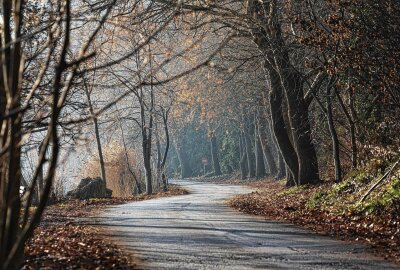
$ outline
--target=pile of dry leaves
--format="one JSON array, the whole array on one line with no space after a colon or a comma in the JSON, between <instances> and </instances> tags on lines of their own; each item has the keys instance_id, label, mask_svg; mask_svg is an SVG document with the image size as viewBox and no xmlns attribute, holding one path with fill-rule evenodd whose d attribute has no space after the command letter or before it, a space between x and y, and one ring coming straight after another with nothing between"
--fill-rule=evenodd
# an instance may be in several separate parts
<instances>
[{"instance_id":1,"label":"pile of dry leaves","mask_svg":"<svg viewBox=\"0 0 400 270\"><path fill-rule=\"evenodd\" d=\"M94 215L100 210L110 205L122 204L128 202L152 199L153 198L187 194L187 190L171 185L169 191L165 192L161 192L153 195L142 195L125 198L97 199L86 200L82 201L78 200L71 200L58 203L47 208L43 216L40 226L35 230L34 235L25 247L25 262L22 269L26 270L35 269L136 269L134 260L115 245L99 237L95 228L79 224L78 217L86 217Z\"/></svg>"},{"instance_id":2,"label":"pile of dry leaves","mask_svg":"<svg viewBox=\"0 0 400 270\"><path fill-rule=\"evenodd\" d=\"M351 211L343 211L336 205L332 205L328 207L324 207L320 205L310 205L314 196L324 190L330 189L333 183L326 183L320 186L312 187L296 188L291 190L285 189L285 182L279 181L266 180L250 184L259 190L248 194L238 196L229 201L229 205L242 212L264 216L270 219L284 221L294 223L322 234L334 236L343 240L347 240L360 241L366 244L383 257L400 262L400 220L398 209L385 209L377 214L362 214Z\"/></svg>"}]
</instances>

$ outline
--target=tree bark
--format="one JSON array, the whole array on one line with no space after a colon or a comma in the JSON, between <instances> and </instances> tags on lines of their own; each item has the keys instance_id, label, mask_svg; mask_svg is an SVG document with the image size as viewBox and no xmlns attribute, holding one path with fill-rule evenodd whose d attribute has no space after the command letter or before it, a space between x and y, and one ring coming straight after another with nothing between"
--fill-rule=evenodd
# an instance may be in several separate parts
<instances>
[{"instance_id":1,"label":"tree bark","mask_svg":"<svg viewBox=\"0 0 400 270\"><path fill-rule=\"evenodd\" d=\"M124 147L125 157L128 169L135 182L137 193L140 194L142 193L142 190L140 181L141 177L140 176L138 180L138 177L134 171L132 169L129 162L129 158L127 150L128 150L126 144L124 132L122 124L118 107L117 108L117 113L122 140L123 146Z\"/></svg>"},{"instance_id":2,"label":"tree bark","mask_svg":"<svg viewBox=\"0 0 400 270\"><path fill-rule=\"evenodd\" d=\"M272 128L277 144L277 145L286 165L293 176L296 180L298 177L298 165L297 156L294 148L289 137L289 133L288 133L284 119L282 108L283 100L283 89L280 80L279 75L274 68L267 64L266 65L266 70L269 75L270 87L271 87L269 100L272 123L271 124Z\"/></svg>"},{"instance_id":3,"label":"tree bark","mask_svg":"<svg viewBox=\"0 0 400 270\"><path fill-rule=\"evenodd\" d=\"M163 116L162 114L163 120L164 130L165 134L165 138L166 142L165 143L165 147L163 157L161 164L162 175L163 191L167 191L168 189L168 185L167 178L165 174L165 166L169 150L170 145L170 141L168 125L168 120L169 108L167 111L163 110Z\"/></svg>"},{"instance_id":4,"label":"tree bark","mask_svg":"<svg viewBox=\"0 0 400 270\"><path fill-rule=\"evenodd\" d=\"M356 133L356 129L354 121L354 114L349 112L346 107L338 91L337 92L335 87L335 89L337 98L342 109L345 114L345 115L350 127L351 145L352 153L351 151L352 168L355 169L357 168L357 157L358 153L357 146ZM351 110L352 106L354 111L353 103L352 99L353 99L351 92L350 95L350 103L349 105Z\"/></svg>"},{"instance_id":5,"label":"tree bark","mask_svg":"<svg viewBox=\"0 0 400 270\"><path fill-rule=\"evenodd\" d=\"M268 71L271 83L270 106L273 123L272 126L280 149L285 162L298 184L315 183L319 182L319 176L317 159L314 146L312 143L310 123L308 117L308 108L305 103L303 95L303 80L291 65L286 43L282 33L282 25L278 14L279 8L278 0L268 1L268 8L258 1L249 1L247 9L247 14L263 22L262 26L256 26L251 30L255 42L266 57L265 66ZM281 107L283 103L283 94L287 102L291 131L286 131ZM288 134L291 134L293 139L293 146L290 142Z\"/></svg>"},{"instance_id":6,"label":"tree bark","mask_svg":"<svg viewBox=\"0 0 400 270\"><path fill-rule=\"evenodd\" d=\"M278 172L275 178L276 179L280 179L286 176L287 171L286 170L286 166L281 153L279 150L280 149L277 149L278 163Z\"/></svg>"},{"instance_id":7,"label":"tree bark","mask_svg":"<svg viewBox=\"0 0 400 270\"><path fill-rule=\"evenodd\" d=\"M261 137L260 133L259 126L257 123L257 119L255 119L255 147L256 173L256 177L257 179L262 178L266 176L266 168L264 160L264 154L263 147L264 149L266 148L262 146L262 143L260 137Z\"/></svg>"},{"instance_id":8,"label":"tree bark","mask_svg":"<svg viewBox=\"0 0 400 270\"><path fill-rule=\"evenodd\" d=\"M157 178L157 187L159 191L162 183L162 171L161 164L162 160L161 149L161 145L158 133L158 129L156 128L156 139L157 157L157 164L156 166L157 170L156 174Z\"/></svg>"},{"instance_id":9,"label":"tree bark","mask_svg":"<svg viewBox=\"0 0 400 270\"><path fill-rule=\"evenodd\" d=\"M43 184L44 178L43 167L39 170L37 178L37 201L40 198L44 188L44 182ZM38 156L40 156L40 152L43 145L43 141L39 144L38 151ZM39 203L39 202L40 201L36 202Z\"/></svg>"},{"instance_id":10,"label":"tree bark","mask_svg":"<svg viewBox=\"0 0 400 270\"><path fill-rule=\"evenodd\" d=\"M150 144L148 140L145 140L144 139L142 147L143 146L144 163L146 182L146 193L149 195L153 193L152 182L151 162L151 154L150 156L151 150L151 141Z\"/></svg>"},{"instance_id":11,"label":"tree bark","mask_svg":"<svg viewBox=\"0 0 400 270\"><path fill-rule=\"evenodd\" d=\"M317 158L311 135L311 128L308 116L308 108L305 103L304 99L303 86L304 82L300 75L289 63L289 56L285 53L276 57L275 58L275 63L278 69L282 85L283 86L288 107L290 125L292 129L293 141L294 147L296 151L298 163L298 175L296 179L298 185L309 184L315 184L320 182L318 164Z\"/></svg>"},{"instance_id":12,"label":"tree bark","mask_svg":"<svg viewBox=\"0 0 400 270\"><path fill-rule=\"evenodd\" d=\"M93 105L92 104L90 94L86 82L84 88L87 99L90 114L93 116L93 127L94 127L96 143L99 157L99 161L101 177L107 187L107 184L105 168L104 160L102 150L101 140L99 131L99 127L98 123L97 118L94 113Z\"/></svg>"},{"instance_id":13,"label":"tree bark","mask_svg":"<svg viewBox=\"0 0 400 270\"><path fill-rule=\"evenodd\" d=\"M150 195L153 193L152 181L151 160L151 149L152 139L153 117L152 110L154 103L153 94L154 96L153 90L151 90L151 110L149 116L149 123L146 127L146 119L144 99L143 92L141 88L140 93L140 99L141 121L142 145L143 160L145 172L146 182L146 193Z\"/></svg>"},{"instance_id":14,"label":"tree bark","mask_svg":"<svg viewBox=\"0 0 400 270\"><path fill-rule=\"evenodd\" d=\"M145 111L147 106L145 104L145 97L143 92L143 88L140 89L140 101L141 115L142 143L144 163L146 178L146 193L149 195L153 193L152 178L151 155L152 144L153 126L153 121L154 105L155 101L153 83L154 78L153 75L153 63L152 59L153 57L150 44L148 46L148 56L150 67L150 105L148 111L149 117L148 125L146 125L146 115Z\"/></svg>"},{"instance_id":15,"label":"tree bark","mask_svg":"<svg viewBox=\"0 0 400 270\"><path fill-rule=\"evenodd\" d=\"M354 90L350 89L349 105L350 109L351 117L348 119L352 120L348 122L350 122L351 144L352 148L352 165L354 169L356 169L358 165L358 153L356 135L356 129L355 122L354 122L356 118L356 112L354 108Z\"/></svg>"},{"instance_id":16,"label":"tree bark","mask_svg":"<svg viewBox=\"0 0 400 270\"><path fill-rule=\"evenodd\" d=\"M218 176L222 174L218 155L218 150L217 139L214 133L213 135L212 133L210 141L211 147L211 152L212 160L214 171L214 176Z\"/></svg>"},{"instance_id":17,"label":"tree bark","mask_svg":"<svg viewBox=\"0 0 400 270\"><path fill-rule=\"evenodd\" d=\"M254 178L255 176L255 160L253 152L253 148L252 146L250 134L248 125L245 126L247 126L244 131L244 145L247 157L248 175L249 178Z\"/></svg>"},{"instance_id":18,"label":"tree bark","mask_svg":"<svg viewBox=\"0 0 400 270\"><path fill-rule=\"evenodd\" d=\"M288 187L292 187L296 185L297 184L293 175L287 165L286 168L286 186Z\"/></svg>"},{"instance_id":19,"label":"tree bark","mask_svg":"<svg viewBox=\"0 0 400 270\"><path fill-rule=\"evenodd\" d=\"M175 149L177 153L178 159L180 163L181 169L181 178L183 179L188 178L192 176L192 170L190 166L188 157L182 146L181 146L177 143L175 143Z\"/></svg>"},{"instance_id":20,"label":"tree bark","mask_svg":"<svg viewBox=\"0 0 400 270\"><path fill-rule=\"evenodd\" d=\"M21 180L22 118L19 112L21 108L21 99L22 75L21 70L23 63L21 45L21 41L11 42L19 39L21 34L22 8L22 3L14 3L10 1L2 2L2 26L0 30L0 47L2 51L0 58L1 65L0 70L2 74L0 78L0 96L2 99L0 102L0 110L1 116L9 114L8 118L0 119L1 129L0 139L1 139L0 145L2 150L8 141L9 145L1 155L0 190L0 269L15 269L19 268L23 258L23 251L22 246L19 246L15 256L11 256L11 263L9 260L20 234L21 199L19 195ZM12 44L11 46L3 47L3 45Z\"/></svg>"},{"instance_id":21,"label":"tree bark","mask_svg":"<svg viewBox=\"0 0 400 270\"><path fill-rule=\"evenodd\" d=\"M280 179L286 177L286 165L280 150L277 142L275 136L273 136L272 131L271 123L269 122L268 121L268 125L266 128L268 129L266 129L269 133L271 144L273 147L276 158L277 172L275 176L275 179ZM271 152L272 156L275 156L272 154Z\"/></svg>"},{"instance_id":22,"label":"tree bark","mask_svg":"<svg viewBox=\"0 0 400 270\"><path fill-rule=\"evenodd\" d=\"M241 178L242 180L246 179L248 174L247 163L247 154L245 148L244 137L243 132L240 132L239 139L240 160L240 164Z\"/></svg>"},{"instance_id":23,"label":"tree bark","mask_svg":"<svg viewBox=\"0 0 400 270\"><path fill-rule=\"evenodd\" d=\"M333 119L332 102L331 90L333 86L333 78L331 78L327 86L326 91L326 103L327 119L328 125L332 140L332 151L335 169L335 181L340 183L342 176L340 157L339 140L339 139L335 128Z\"/></svg>"},{"instance_id":24,"label":"tree bark","mask_svg":"<svg viewBox=\"0 0 400 270\"><path fill-rule=\"evenodd\" d=\"M258 134L265 160L268 167L270 176L275 177L276 177L278 171L274 158L271 147L273 144L270 132L269 131L269 124L267 119L260 114L260 117L258 123Z\"/></svg>"}]
</instances>

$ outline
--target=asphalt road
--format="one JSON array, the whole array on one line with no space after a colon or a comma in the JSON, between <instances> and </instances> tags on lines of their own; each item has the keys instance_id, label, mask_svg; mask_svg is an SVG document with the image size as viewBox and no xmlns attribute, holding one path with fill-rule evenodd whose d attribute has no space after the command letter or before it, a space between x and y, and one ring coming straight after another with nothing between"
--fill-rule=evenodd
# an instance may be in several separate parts
<instances>
[{"instance_id":1,"label":"asphalt road","mask_svg":"<svg viewBox=\"0 0 400 270\"><path fill-rule=\"evenodd\" d=\"M378 269L400 269L385 261L374 257L366 252L364 247L333 240L298 228L294 226L276 222L266 221L262 218L239 213L231 209L223 203L226 199L237 194L246 193L252 191L241 186L219 185L206 183L183 181L173 181L189 190L191 194L187 195L125 204L109 208L91 223L98 225L105 229L104 234L141 259L140 269Z\"/></svg>"}]
</instances>

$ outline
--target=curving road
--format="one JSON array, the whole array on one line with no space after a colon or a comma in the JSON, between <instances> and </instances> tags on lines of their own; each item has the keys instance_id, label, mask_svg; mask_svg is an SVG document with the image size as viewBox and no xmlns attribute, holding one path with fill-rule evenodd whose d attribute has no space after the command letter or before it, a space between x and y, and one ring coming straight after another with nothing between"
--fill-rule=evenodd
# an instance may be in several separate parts
<instances>
[{"instance_id":1,"label":"curving road","mask_svg":"<svg viewBox=\"0 0 400 270\"><path fill-rule=\"evenodd\" d=\"M137 256L141 259L140 269L400 269L384 261L373 257L365 252L363 247L333 240L327 237L319 236L291 225L276 222L266 221L262 218L239 213L224 205L224 200L237 194L250 192L251 190L241 186L220 185L179 180L174 182L189 190L191 194L187 195L125 204L109 208L94 220L94 224L105 227L105 234L123 247Z\"/></svg>"}]
</instances>

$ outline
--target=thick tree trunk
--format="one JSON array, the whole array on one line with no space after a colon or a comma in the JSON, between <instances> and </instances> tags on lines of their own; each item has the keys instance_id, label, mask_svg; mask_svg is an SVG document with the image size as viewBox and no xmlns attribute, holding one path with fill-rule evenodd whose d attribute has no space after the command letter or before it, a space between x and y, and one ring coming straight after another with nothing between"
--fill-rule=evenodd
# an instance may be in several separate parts
<instances>
[{"instance_id":1,"label":"thick tree trunk","mask_svg":"<svg viewBox=\"0 0 400 270\"><path fill-rule=\"evenodd\" d=\"M331 90L333 86L332 84L333 82L332 77L330 81L328 84L326 92L326 103L327 119L328 125L332 140L332 152L334 161L335 171L335 181L340 183L342 176L340 157L339 140L339 139L334 125L332 107L332 103Z\"/></svg>"},{"instance_id":2,"label":"thick tree trunk","mask_svg":"<svg viewBox=\"0 0 400 270\"><path fill-rule=\"evenodd\" d=\"M239 137L239 141L240 159L240 164L241 178L242 180L246 179L248 174L247 163L247 154L245 148L244 137L243 132L241 132Z\"/></svg>"},{"instance_id":3,"label":"thick tree trunk","mask_svg":"<svg viewBox=\"0 0 400 270\"><path fill-rule=\"evenodd\" d=\"M296 180L298 185L309 184L315 184L320 182L317 157L314 146L312 142L310 123L308 117L308 108L305 103L303 94L303 80L297 72L290 66L289 59L290 58L286 55L276 57L275 61L277 66L282 84L283 85L288 107L290 125L292 129L293 141L294 147L296 151L298 163L298 168L299 172Z\"/></svg>"},{"instance_id":4,"label":"thick tree trunk","mask_svg":"<svg viewBox=\"0 0 400 270\"><path fill-rule=\"evenodd\" d=\"M279 10L278 1L271 1L266 10L263 2L255 1L250 1L247 9L248 15L258 18L266 24L252 30L255 42L267 58L265 63L270 77L271 83L270 106L273 123L272 124L274 133L286 164L289 168L298 184L315 183L319 182L319 176L317 159L314 146L312 143L310 123L308 117L308 109L304 101L303 92L303 84L302 79L290 64L288 53L284 50L288 47L282 33L282 27L278 13ZM283 94L285 94L289 110L290 126L292 131L285 130L285 128L281 107L283 103ZM289 131L293 139L293 146L290 142ZM264 20L263 16L268 17L268 20Z\"/></svg>"},{"instance_id":5,"label":"thick tree trunk","mask_svg":"<svg viewBox=\"0 0 400 270\"><path fill-rule=\"evenodd\" d=\"M2 74L0 78L0 112L2 116L9 114L5 119L0 119L1 128L0 145L3 151L5 145L9 143L5 150L0 156L0 225L0 269L19 269L23 260L23 246L19 246L14 255L10 257L21 233L20 227L21 205L20 192L21 178L22 119L20 114L21 104L21 85L20 70L22 62L21 53L21 43L17 42L5 49L2 45L12 43L10 27L11 23L17 24L16 29L19 29L19 20L12 20L11 17L21 19L22 14L18 12L18 4L7 1L2 3L2 26L0 46L3 50L0 59L1 64L0 71ZM18 40L20 31L12 32L17 35L14 39ZM8 89L7 95L5 89Z\"/></svg>"},{"instance_id":6,"label":"thick tree trunk","mask_svg":"<svg viewBox=\"0 0 400 270\"><path fill-rule=\"evenodd\" d=\"M284 119L282 108L283 100L283 89L280 80L279 75L274 68L267 64L266 65L266 70L269 75L269 79L271 88L269 100L272 121L271 125L277 144L277 145L286 165L293 176L296 180L298 177L298 165L297 156L294 148L289 137L289 133L288 133Z\"/></svg>"},{"instance_id":7,"label":"thick tree trunk","mask_svg":"<svg viewBox=\"0 0 400 270\"><path fill-rule=\"evenodd\" d=\"M212 133L210 141L211 147L211 152L212 160L214 171L214 176L218 176L222 174L218 155L218 150L217 139L215 135L213 134Z\"/></svg>"}]
</instances>

